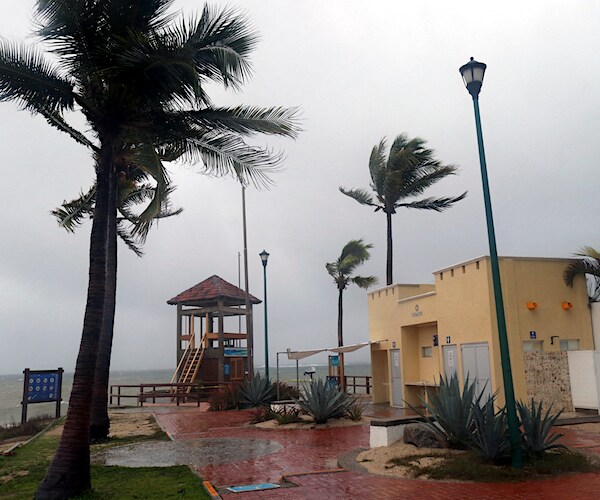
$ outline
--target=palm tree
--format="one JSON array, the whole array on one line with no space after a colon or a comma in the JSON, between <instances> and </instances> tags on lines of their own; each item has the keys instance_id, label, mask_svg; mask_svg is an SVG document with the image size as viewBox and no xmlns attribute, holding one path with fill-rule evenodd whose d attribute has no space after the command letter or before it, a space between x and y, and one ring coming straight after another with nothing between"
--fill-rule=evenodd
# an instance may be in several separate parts
<instances>
[{"instance_id":1,"label":"palm tree","mask_svg":"<svg viewBox=\"0 0 600 500\"><path fill-rule=\"evenodd\" d=\"M142 181L145 176L141 170L130 169L130 179L120 178L117 185L117 205L120 215L113 224L111 219L117 214L109 213L106 271L106 285L104 311L97 358L90 418L90 437L92 441L105 439L109 436L110 422L108 414L108 393L111 353L114 334L114 321L116 305L117 263L117 235L137 256L142 257L141 245L145 242L147 233L146 228L147 224L140 222L137 215L131 210L133 206L155 199L155 187ZM91 217L94 207L96 187L95 185L85 193L81 193L78 198L63 204L52 212L62 228L73 233L83 222L86 217ZM155 219L170 217L181 213L182 209L171 209L168 197L173 188L169 187L164 193L160 211L155 215ZM145 226L139 231L140 224Z\"/></svg>"},{"instance_id":2,"label":"palm tree","mask_svg":"<svg viewBox=\"0 0 600 500\"><path fill-rule=\"evenodd\" d=\"M371 244L365 244L362 238L358 240L352 240L344 246L340 255L336 261L328 263L325 266L329 274L333 278L338 290L338 346L343 347L343 293L349 284L353 283L361 288L365 289L376 284L378 279L374 276L352 276L357 268L370 258L369 250L374 246ZM344 358L343 353L340 353L340 379L343 391L345 389L344 364Z\"/></svg>"},{"instance_id":3,"label":"palm tree","mask_svg":"<svg viewBox=\"0 0 600 500\"><path fill-rule=\"evenodd\" d=\"M240 106L229 108L214 108L202 87L209 80L237 90L250 74L249 55L257 40L246 20L231 9L217 10L205 7L201 15L189 20L176 18L167 12L173 0L38 0L36 5L37 37L51 49L51 59L37 47L4 40L0 41L0 101L13 100L29 111L43 116L49 124L93 151L95 160L96 190L90 244L89 281L81 341L66 421L60 443L50 467L36 494L36 498L64 498L77 495L90 488L89 449L90 407L105 304L108 230L115 225L117 182L125 165L134 165L156 181L156 195L139 219L148 222L154 218L169 182L163 161L201 161L207 171L222 175L232 173L247 182L266 183L269 169L279 164L281 155L246 144L243 137L258 133L294 137L298 130L293 109ZM91 138L70 126L65 118L68 111L79 111L84 115Z\"/></svg>"},{"instance_id":4,"label":"palm tree","mask_svg":"<svg viewBox=\"0 0 600 500\"><path fill-rule=\"evenodd\" d=\"M586 246L573 255L583 258L575 260L565 268L563 275L564 281L568 286L573 287L575 277L582 274L588 278L588 293L591 302L600 302L600 253L592 247Z\"/></svg>"},{"instance_id":5,"label":"palm tree","mask_svg":"<svg viewBox=\"0 0 600 500\"><path fill-rule=\"evenodd\" d=\"M387 225L387 261L386 272L387 286L393 283L392 265L393 259L392 228L392 215L396 213L396 209L402 207L437 211L440 212L466 197L466 192L456 197L429 197L414 201L405 201L410 198L421 195L429 187L442 178L456 173L457 167L443 164L433 158L434 151L425 147L426 141L419 138L408 139L407 135L401 134L392 142L388 157L385 153L386 143L385 137L372 150L369 161L369 168L371 179L370 187L375 197L367 189L351 189L339 188L342 193L354 199L361 204L374 207L376 212L380 210L386 215Z\"/></svg>"}]
</instances>

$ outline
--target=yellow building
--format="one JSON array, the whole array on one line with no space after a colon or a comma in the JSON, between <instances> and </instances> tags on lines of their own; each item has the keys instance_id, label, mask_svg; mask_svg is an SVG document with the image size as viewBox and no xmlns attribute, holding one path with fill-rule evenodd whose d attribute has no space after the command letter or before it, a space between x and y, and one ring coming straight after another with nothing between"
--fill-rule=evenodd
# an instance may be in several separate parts
<instances>
[{"instance_id":1,"label":"yellow building","mask_svg":"<svg viewBox=\"0 0 600 500\"><path fill-rule=\"evenodd\" d=\"M433 387L441 372L446 376L456 372L462 383L468 372L470 380L476 380L479 389L492 393L499 390L499 398L503 400L501 363L489 256L482 257L434 272L435 285L391 285L368 293L370 341L388 340L372 345L373 402L388 402L395 406L404 406L404 401L419 406L426 387ZM562 276L569 259L501 257L499 261L516 399L524 400L544 394L546 399L567 401L566 406L571 406L567 367L565 380L566 353L560 351L594 349L588 296L584 278L578 278L573 289L565 285ZM567 395L556 395L557 389Z\"/></svg>"}]
</instances>

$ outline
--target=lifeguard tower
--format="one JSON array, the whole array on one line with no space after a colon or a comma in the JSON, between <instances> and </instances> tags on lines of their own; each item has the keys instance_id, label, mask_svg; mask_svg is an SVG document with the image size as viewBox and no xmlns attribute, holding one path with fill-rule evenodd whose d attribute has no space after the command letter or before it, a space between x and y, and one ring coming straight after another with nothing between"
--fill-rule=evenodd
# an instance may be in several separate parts
<instances>
[{"instance_id":1,"label":"lifeguard tower","mask_svg":"<svg viewBox=\"0 0 600 500\"><path fill-rule=\"evenodd\" d=\"M181 383L193 383L199 380L206 382L216 382L239 381L244 379L253 366L252 355L252 306L262 302L250 294L247 301L245 291L215 275L210 277L167 301L168 304L177 306L176 352L177 360L177 368L172 380Z\"/></svg>"}]
</instances>

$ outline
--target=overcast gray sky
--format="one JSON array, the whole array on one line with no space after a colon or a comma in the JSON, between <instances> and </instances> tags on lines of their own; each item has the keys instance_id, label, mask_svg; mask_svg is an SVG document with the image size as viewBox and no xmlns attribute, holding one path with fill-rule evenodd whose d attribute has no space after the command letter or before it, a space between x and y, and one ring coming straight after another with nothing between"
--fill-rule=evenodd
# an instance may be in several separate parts
<instances>
[{"instance_id":1,"label":"overcast gray sky","mask_svg":"<svg viewBox=\"0 0 600 500\"><path fill-rule=\"evenodd\" d=\"M211 93L216 104L302 106L304 131L296 141L257 139L256 143L286 149L285 170L273 176L277 185L269 191L247 191L251 292L262 299L262 268L258 253L265 248L269 253L269 342L273 365L276 351L336 345L337 292L323 265L337 257L346 241L361 237L374 244L371 260L360 271L385 281L385 218L337 192L339 186L368 187L368 155L378 140L404 132L425 138L443 162L459 165L459 175L438 183L429 194L454 195L469 190L468 198L444 214L403 210L394 217L395 281L432 283L432 271L488 253L471 97L464 87L457 69L471 57L489 64L480 100L499 251L502 255L567 257L583 245L599 245L596 218L599 211L600 110L599 1L420 1L347 1L236 0L226 3L244 9L262 36L253 58L255 75L239 94L214 89ZM79 345L86 293L90 223L73 235L60 230L48 211L88 187L94 174L89 152L11 103L0 103L0 142L3 192L0 200L0 374L60 366L72 371ZM175 308L165 301L213 274L237 284L237 256L242 247L240 187L234 180L202 177L194 166L171 165L170 172L178 187L173 200L186 210L176 219L162 221L149 237L142 260L121 247L113 368L118 369L171 368L175 358ZM345 340L347 344L369 340L366 292L350 288L345 295ZM23 38L30 32L34 0L2 0L1 36ZM255 313L256 365L264 364L262 308ZM202 2L180 0L175 6L190 14L202 8ZM347 357L350 362L369 359L365 349Z\"/></svg>"}]
</instances>

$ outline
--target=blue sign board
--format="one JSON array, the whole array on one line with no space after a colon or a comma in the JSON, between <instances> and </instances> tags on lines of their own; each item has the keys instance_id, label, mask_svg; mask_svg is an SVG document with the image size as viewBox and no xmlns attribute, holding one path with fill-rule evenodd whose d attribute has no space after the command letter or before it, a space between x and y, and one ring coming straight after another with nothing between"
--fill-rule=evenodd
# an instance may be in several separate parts
<instances>
[{"instance_id":1,"label":"blue sign board","mask_svg":"<svg viewBox=\"0 0 600 500\"><path fill-rule=\"evenodd\" d=\"M247 357L247 350L246 348L242 348L224 347L224 355L227 357Z\"/></svg>"},{"instance_id":2,"label":"blue sign board","mask_svg":"<svg viewBox=\"0 0 600 500\"><path fill-rule=\"evenodd\" d=\"M230 364L224 364L224 374L225 376L229 376L230 374Z\"/></svg>"},{"instance_id":3,"label":"blue sign board","mask_svg":"<svg viewBox=\"0 0 600 500\"><path fill-rule=\"evenodd\" d=\"M29 403L46 402L56 401L58 398L59 374L56 372L37 372L35 373L30 373L27 381L26 379L27 400Z\"/></svg>"},{"instance_id":4,"label":"blue sign board","mask_svg":"<svg viewBox=\"0 0 600 500\"><path fill-rule=\"evenodd\" d=\"M434 335L433 336L433 346L436 347L439 345L438 335L436 334Z\"/></svg>"},{"instance_id":5,"label":"blue sign board","mask_svg":"<svg viewBox=\"0 0 600 500\"><path fill-rule=\"evenodd\" d=\"M535 340L537 337L536 331L531 331L529 332L530 336L530 339Z\"/></svg>"},{"instance_id":6,"label":"blue sign board","mask_svg":"<svg viewBox=\"0 0 600 500\"><path fill-rule=\"evenodd\" d=\"M451 344L451 338L450 336L446 336L446 344Z\"/></svg>"},{"instance_id":7,"label":"blue sign board","mask_svg":"<svg viewBox=\"0 0 600 500\"><path fill-rule=\"evenodd\" d=\"M27 409L29 404L49 402L54 402L56 406L56 418L60 418L60 406L62 399L62 379L63 369L59 368L56 370L31 370L27 368L23 372L24 376L23 397L21 404L22 406L22 414L21 423L27 422Z\"/></svg>"},{"instance_id":8,"label":"blue sign board","mask_svg":"<svg viewBox=\"0 0 600 500\"><path fill-rule=\"evenodd\" d=\"M335 367L339 367L340 365L340 359L338 355L332 355L334 356L329 356L330 364L330 366Z\"/></svg>"}]
</instances>

